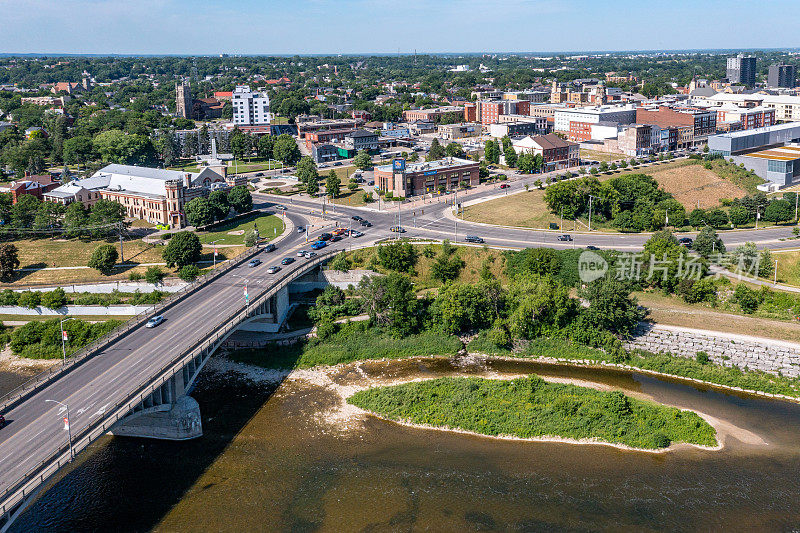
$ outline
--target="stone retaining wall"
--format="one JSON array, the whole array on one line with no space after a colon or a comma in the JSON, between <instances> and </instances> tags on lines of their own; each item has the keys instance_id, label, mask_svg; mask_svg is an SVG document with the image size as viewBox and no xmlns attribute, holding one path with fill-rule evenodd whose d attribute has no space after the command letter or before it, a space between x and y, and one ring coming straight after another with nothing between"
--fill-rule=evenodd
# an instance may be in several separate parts
<instances>
[{"instance_id":1,"label":"stone retaining wall","mask_svg":"<svg viewBox=\"0 0 800 533\"><path fill-rule=\"evenodd\" d=\"M703 351L708 354L712 362L722 365L762 371L792 377L800 376L800 344L739 335L665 326L654 326L647 325L640 328L624 345L626 349L641 349L655 353L670 353L677 356L695 358L697 353Z\"/></svg>"}]
</instances>

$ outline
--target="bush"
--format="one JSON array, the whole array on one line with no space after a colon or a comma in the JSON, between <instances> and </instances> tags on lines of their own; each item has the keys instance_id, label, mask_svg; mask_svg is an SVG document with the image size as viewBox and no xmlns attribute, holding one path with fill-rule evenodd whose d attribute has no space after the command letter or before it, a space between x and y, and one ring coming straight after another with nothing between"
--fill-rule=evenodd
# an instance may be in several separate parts
<instances>
[{"instance_id":1,"label":"bush","mask_svg":"<svg viewBox=\"0 0 800 533\"><path fill-rule=\"evenodd\" d=\"M38 307L41 303L41 293L34 291L27 290L19 293L18 304L19 306L31 309Z\"/></svg>"},{"instance_id":2,"label":"bush","mask_svg":"<svg viewBox=\"0 0 800 533\"><path fill-rule=\"evenodd\" d=\"M0 294L0 305L10 306L14 306L18 305L19 293L10 289L4 289Z\"/></svg>"},{"instance_id":3,"label":"bush","mask_svg":"<svg viewBox=\"0 0 800 533\"><path fill-rule=\"evenodd\" d=\"M148 283L155 284L159 284L164 278L166 274L160 267L156 266L151 266L146 269L145 275L145 279Z\"/></svg>"},{"instance_id":4,"label":"bush","mask_svg":"<svg viewBox=\"0 0 800 533\"><path fill-rule=\"evenodd\" d=\"M736 303L738 303L743 312L747 314L751 314L755 312L761 302L759 292L751 289L745 283L739 283L734 292L734 299Z\"/></svg>"},{"instance_id":5,"label":"bush","mask_svg":"<svg viewBox=\"0 0 800 533\"><path fill-rule=\"evenodd\" d=\"M110 274L114 267L118 258L118 253L115 246L109 244L105 244L97 247L92 254L88 263L88 266L97 270L103 274L106 275Z\"/></svg>"},{"instance_id":6,"label":"bush","mask_svg":"<svg viewBox=\"0 0 800 533\"><path fill-rule=\"evenodd\" d=\"M137 271L133 271L131 272L130 272L128 277L130 282L131 281L139 281L143 279L143 275L139 272Z\"/></svg>"},{"instance_id":7,"label":"bush","mask_svg":"<svg viewBox=\"0 0 800 533\"><path fill-rule=\"evenodd\" d=\"M195 263L201 258L202 246L199 239L195 233L187 231L183 231L175 234L163 251L162 256L168 267L172 267L177 266L178 268Z\"/></svg>"},{"instance_id":8,"label":"bush","mask_svg":"<svg viewBox=\"0 0 800 533\"><path fill-rule=\"evenodd\" d=\"M698 351L695 358L697 362L703 365L710 363L710 358L707 352L703 351Z\"/></svg>"},{"instance_id":9,"label":"bush","mask_svg":"<svg viewBox=\"0 0 800 533\"><path fill-rule=\"evenodd\" d=\"M41 300L41 304L48 309L56 310L68 304L68 299L63 288L60 287L42 294Z\"/></svg>"},{"instance_id":10,"label":"bush","mask_svg":"<svg viewBox=\"0 0 800 533\"><path fill-rule=\"evenodd\" d=\"M193 282L199 276L200 272L199 268L194 265L184 265L179 271L179 277L184 281L189 282Z\"/></svg>"}]
</instances>

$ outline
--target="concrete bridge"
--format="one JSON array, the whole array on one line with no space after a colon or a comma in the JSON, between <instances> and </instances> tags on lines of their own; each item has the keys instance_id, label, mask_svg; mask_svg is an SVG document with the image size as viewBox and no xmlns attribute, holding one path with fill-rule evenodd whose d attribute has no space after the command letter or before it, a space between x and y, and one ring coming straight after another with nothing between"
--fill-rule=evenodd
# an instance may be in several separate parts
<instances>
[{"instance_id":1,"label":"concrete bridge","mask_svg":"<svg viewBox=\"0 0 800 533\"><path fill-rule=\"evenodd\" d=\"M188 394L208 358L233 331L248 321L279 324L288 306L288 286L294 280L318 267L346 246L344 242L337 243L310 260L300 258L274 275L266 274L267 267L296 252L305 243L303 235L291 234L272 253L253 248L236 260L177 294L145 315L133 319L118 331L86 348L65 366L46 373L0 400L0 409L9 424L0 431L0 532L5 531L53 475L96 439L107 433L175 440L190 439L202 434L199 406ZM156 314L163 315L165 321L155 328L145 328L146 319ZM251 269L247 263L253 256L262 259L262 265ZM249 298L245 302L245 284ZM69 431L64 425L69 417Z\"/></svg>"}]
</instances>

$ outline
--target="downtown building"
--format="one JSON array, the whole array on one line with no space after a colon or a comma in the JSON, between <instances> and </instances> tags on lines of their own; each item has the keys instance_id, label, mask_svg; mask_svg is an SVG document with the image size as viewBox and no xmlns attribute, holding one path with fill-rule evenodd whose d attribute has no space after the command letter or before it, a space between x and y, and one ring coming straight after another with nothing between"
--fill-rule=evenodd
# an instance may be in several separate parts
<instances>
[{"instance_id":1,"label":"downtown building","mask_svg":"<svg viewBox=\"0 0 800 533\"><path fill-rule=\"evenodd\" d=\"M727 58L727 67L726 71L728 80L732 85L743 85L747 87L754 87L756 80L756 58L752 56L746 56L739 54L735 57Z\"/></svg>"},{"instance_id":2,"label":"downtown building","mask_svg":"<svg viewBox=\"0 0 800 533\"><path fill-rule=\"evenodd\" d=\"M271 133L270 125L272 118L269 97L264 93L252 91L249 86L237 86L233 92L231 100L233 108L233 124L243 131L254 133Z\"/></svg>"},{"instance_id":3,"label":"downtown building","mask_svg":"<svg viewBox=\"0 0 800 533\"><path fill-rule=\"evenodd\" d=\"M430 193L441 192L457 189L461 182L465 182L470 186L477 186L479 182L479 163L464 159L452 157L448 157L430 162L408 163L402 159L395 160L392 164L375 167L374 175L376 188L386 192L390 192L395 196L410 197Z\"/></svg>"}]
</instances>

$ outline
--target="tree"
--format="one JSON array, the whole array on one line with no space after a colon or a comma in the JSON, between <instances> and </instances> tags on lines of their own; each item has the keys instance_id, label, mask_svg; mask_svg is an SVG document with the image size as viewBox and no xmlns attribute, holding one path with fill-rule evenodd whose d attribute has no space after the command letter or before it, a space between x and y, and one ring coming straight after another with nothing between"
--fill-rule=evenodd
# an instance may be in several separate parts
<instances>
[{"instance_id":1,"label":"tree","mask_svg":"<svg viewBox=\"0 0 800 533\"><path fill-rule=\"evenodd\" d=\"M504 150L505 161L507 166L512 168L516 166L517 162L517 154L512 145L508 147L508 148Z\"/></svg>"},{"instance_id":2,"label":"tree","mask_svg":"<svg viewBox=\"0 0 800 533\"><path fill-rule=\"evenodd\" d=\"M606 331L623 336L629 336L645 316L645 311L640 309L637 300L630 296L631 289L630 284L616 279L610 276L606 276L589 283L587 287L580 291L580 296L589 302L589 307L581 315L583 323L597 329Z\"/></svg>"},{"instance_id":3,"label":"tree","mask_svg":"<svg viewBox=\"0 0 800 533\"><path fill-rule=\"evenodd\" d=\"M188 224L192 226L199 227L204 226L213 222L215 218L215 211L209 201L209 200L203 197L196 197L184 205L184 210Z\"/></svg>"},{"instance_id":4,"label":"tree","mask_svg":"<svg viewBox=\"0 0 800 533\"><path fill-rule=\"evenodd\" d=\"M443 240L442 249L437 259L431 266L431 277L445 283L457 279L465 263L457 254L455 247L452 246L448 240Z\"/></svg>"},{"instance_id":5,"label":"tree","mask_svg":"<svg viewBox=\"0 0 800 533\"><path fill-rule=\"evenodd\" d=\"M758 276L764 278L768 278L772 277L775 271L775 261L770 250L766 249L761 252L759 256L758 271Z\"/></svg>"},{"instance_id":6,"label":"tree","mask_svg":"<svg viewBox=\"0 0 800 533\"><path fill-rule=\"evenodd\" d=\"M292 165L301 159L301 153L294 138L287 134L281 134L276 140L273 149L273 157L281 161L287 165Z\"/></svg>"},{"instance_id":7,"label":"tree","mask_svg":"<svg viewBox=\"0 0 800 533\"><path fill-rule=\"evenodd\" d=\"M20 263L18 256L18 248L13 244L2 244L0 247L0 280L8 282L13 281L14 275L14 271L19 267Z\"/></svg>"},{"instance_id":8,"label":"tree","mask_svg":"<svg viewBox=\"0 0 800 533\"><path fill-rule=\"evenodd\" d=\"M202 250L202 245L199 239L195 233L187 231L183 231L174 234L167 245L162 252L162 256L168 267L176 267L180 268L197 262L200 258Z\"/></svg>"},{"instance_id":9,"label":"tree","mask_svg":"<svg viewBox=\"0 0 800 533\"><path fill-rule=\"evenodd\" d=\"M407 242L397 242L378 246L377 254L380 265L387 269L399 272L411 272L416 264L417 260L417 252L413 245Z\"/></svg>"},{"instance_id":10,"label":"tree","mask_svg":"<svg viewBox=\"0 0 800 533\"><path fill-rule=\"evenodd\" d=\"M59 287L51 291L43 292L41 299L41 305L49 309L55 310L67 305L68 301L65 291L60 287Z\"/></svg>"},{"instance_id":11,"label":"tree","mask_svg":"<svg viewBox=\"0 0 800 533\"><path fill-rule=\"evenodd\" d=\"M334 257L330 264L330 269L341 272L348 272L352 265L352 263L345 253L341 252Z\"/></svg>"},{"instance_id":12,"label":"tree","mask_svg":"<svg viewBox=\"0 0 800 533\"><path fill-rule=\"evenodd\" d=\"M93 153L93 147L91 137L81 135L68 139L64 140L62 155L65 163L76 164L82 164L91 160Z\"/></svg>"},{"instance_id":13,"label":"tree","mask_svg":"<svg viewBox=\"0 0 800 533\"><path fill-rule=\"evenodd\" d=\"M431 145L428 155L426 157L426 161L434 161L442 159L445 155L446 152L439 142L437 138L434 138Z\"/></svg>"},{"instance_id":14,"label":"tree","mask_svg":"<svg viewBox=\"0 0 800 533\"><path fill-rule=\"evenodd\" d=\"M41 304L41 293L37 291L26 290L21 292L18 299L17 304L18 305L29 309L33 309L37 307Z\"/></svg>"},{"instance_id":15,"label":"tree","mask_svg":"<svg viewBox=\"0 0 800 533\"><path fill-rule=\"evenodd\" d=\"M524 153L517 158L517 166L520 171L527 174L533 173L535 169L535 163L534 154Z\"/></svg>"},{"instance_id":16,"label":"tree","mask_svg":"<svg viewBox=\"0 0 800 533\"><path fill-rule=\"evenodd\" d=\"M497 142L492 140L488 140L485 144L484 149L484 156L486 161L491 164L499 164L500 150Z\"/></svg>"},{"instance_id":17,"label":"tree","mask_svg":"<svg viewBox=\"0 0 800 533\"><path fill-rule=\"evenodd\" d=\"M371 157L368 152L364 150L360 150L353 159L353 163L355 167L361 170L364 170L372 167L372 161Z\"/></svg>"},{"instance_id":18,"label":"tree","mask_svg":"<svg viewBox=\"0 0 800 533\"><path fill-rule=\"evenodd\" d=\"M763 218L768 221L773 222L783 222L791 220L794 216L794 206L788 200L782 199L772 200L767 206Z\"/></svg>"},{"instance_id":19,"label":"tree","mask_svg":"<svg viewBox=\"0 0 800 533\"><path fill-rule=\"evenodd\" d=\"M708 227L703 227L697 236L693 244L694 250L703 257L708 259L710 257L715 253L725 253L725 247L722 241L718 236L715 229Z\"/></svg>"},{"instance_id":20,"label":"tree","mask_svg":"<svg viewBox=\"0 0 800 533\"><path fill-rule=\"evenodd\" d=\"M332 199L337 197L340 192L341 181L340 179L334 170L331 170L328 175L326 179L326 190L328 197Z\"/></svg>"},{"instance_id":21,"label":"tree","mask_svg":"<svg viewBox=\"0 0 800 533\"><path fill-rule=\"evenodd\" d=\"M448 157L454 157L463 158L465 155L463 147L459 143L455 142L450 142L445 148L445 152Z\"/></svg>"},{"instance_id":22,"label":"tree","mask_svg":"<svg viewBox=\"0 0 800 533\"><path fill-rule=\"evenodd\" d=\"M95 236L111 235L118 231L120 223L124 222L125 212L125 207L121 204L112 200L104 199L100 199L95 202L91 209L88 219L88 224L93 227L92 232Z\"/></svg>"},{"instance_id":23,"label":"tree","mask_svg":"<svg viewBox=\"0 0 800 533\"><path fill-rule=\"evenodd\" d=\"M298 161L296 173L298 180L304 183L307 183L312 180L318 180L319 178L317 166L310 156L304 156Z\"/></svg>"},{"instance_id":24,"label":"tree","mask_svg":"<svg viewBox=\"0 0 800 533\"><path fill-rule=\"evenodd\" d=\"M109 275L113 269L118 258L118 253L116 247L110 244L104 244L97 247L92 254L88 263L88 266L97 270L105 275Z\"/></svg>"},{"instance_id":25,"label":"tree","mask_svg":"<svg viewBox=\"0 0 800 533\"><path fill-rule=\"evenodd\" d=\"M483 329L491 325L493 318L493 313L487 296L480 286L468 284L455 283L446 286L439 293L435 300L433 313L435 320L446 334L454 334L465 331Z\"/></svg>"},{"instance_id":26,"label":"tree","mask_svg":"<svg viewBox=\"0 0 800 533\"><path fill-rule=\"evenodd\" d=\"M386 276L364 277L359 283L358 292L362 299L364 311L369 315L372 322L381 327L387 327L394 336L401 337L414 333L420 325L420 304L414 291L413 285L408 277L395 271Z\"/></svg>"},{"instance_id":27,"label":"tree","mask_svg":"<svg viewBox=\"0 0 800 533\"><path fill-rule=\"evenodd\" d=\"M231 207L239 214L248 212L252 210L252 195L245 185L240 185L232 188L228 194L228 201Z\"/></svg>"},{"instance_id":28,"label":"tree","mask_svg":"<svg viewBox=\"0 0 800 533\"><path fill-rule=\"evenodd\" d=\"M165 274L161 268L157 266L151 266L146 269L145 274L145 280L149 283L155 285L161 283L161 282L165 276Z\"/></svg>"},{"instance_id":29,"label":"tree","mask_svg":"<svg viewBox=\"0 0 800 533\"><path fill-rule=\"evenodd\" d=\"M213 213L214 220L222 220L226 218L230 210L230 206L226 191L217 189L213 191L209 194L208 201Z\"/></svg>"},{"instance_id":30,"label":"tree","mask_svg":"<svg viewBox=\"0 0 800 533\"><path fill-rule=\"evenodd\" d=\"M513 309L508 319L509 331L515 338L532 339L559 330L567 325L574 316L577 311L576 302L569 297L569 290L565 287L548 277L540 277L534 274L524 273L515 277L511 284L509 292L510 308Z\"/></svg>"},{"instance_id":31,"label":"tree","mask_svg":"<svg viewBox=\"0 0 800 533\"><path fill-rule=\"evenodd\" d=\"M308 181L305 185L305 192L311 196L316 196L319 192L320 188L319 183L316 179Z\"/></svg>"},{"instance_id":32,"label":"tree","mask_svg":"<svg viewBox=\"0 0 800 533\"><path fill-rule=\"evenodd\" d=\"M751 218L750 214L746 208L737 204L735 204L730 207L729 211L729 215L731 223L736 227L740 226L749 222Z\"/></svg>"},{"instance_id":33,"label":"tree","mask_svg":"<svg viewBox=\"0 0 800 533\"><path fill-rule=\"evenodd\" d=\"M181 267L178 274L180 278L184 281L189 282L193 282L199 275L200 271L198 267L194 265L186 265Z\"/></svg>"},{"instance_id":34,"label":"tree","mask_svg":"<svg viewBox=\"0 0 800 533\"><path fill-rule=\"evenodd\" d=\"M62 220L62 224L67 237L76 237L87 224L88 220L88 214L81 201L76 201L69 204L66 209Z\"/></svg>"}]
</instances>

